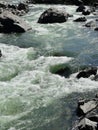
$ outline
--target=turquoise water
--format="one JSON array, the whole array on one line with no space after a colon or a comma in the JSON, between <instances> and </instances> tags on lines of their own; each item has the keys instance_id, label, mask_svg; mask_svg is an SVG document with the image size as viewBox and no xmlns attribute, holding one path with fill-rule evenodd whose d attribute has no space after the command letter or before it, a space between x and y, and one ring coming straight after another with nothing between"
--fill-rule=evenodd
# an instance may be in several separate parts
<instances>
[{"instance_id":1,"label":"turquoise water","mask_svg":"<svg viewBox=\"0 0 98 130\"><path fill-rule=\"evenodd\" d=\"M98 32L94 31L94 28L85 28L83 23L74 23L73 20L82 14L76 13L75 14L76 6L72 6L52 5L53 7L62 8L75 16L71 18L65 23L59 24L58 23L54 24L43 25L38 24L37 21L41 13L46 9L50 7L50 5L30 5L30 12L23 17L32 27L32 31L27 32L23 34L0 34L0 48L2 51L3 55L0 61L0 130L68 130L72 126L73 122L76 118L75 111L77 104L78 97L83 96L89 96L92 92L97 91L98 83L89 79L84 79L82 78L78 80L75 78L76 72L84 66L98 66ZM73 74L69 78L65 78L51 73L51 68L55 70L62 66L66 66L70 68ZM90 15L88 18L88 22L97 16Z\"/></svg>"}]
</instances>

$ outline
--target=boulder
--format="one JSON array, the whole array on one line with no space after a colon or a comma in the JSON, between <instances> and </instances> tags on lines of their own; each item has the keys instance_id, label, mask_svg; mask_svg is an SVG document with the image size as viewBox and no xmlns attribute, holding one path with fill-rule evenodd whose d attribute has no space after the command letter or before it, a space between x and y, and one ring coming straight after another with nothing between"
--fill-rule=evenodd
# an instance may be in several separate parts
<instances>
[{"instance_id":1,"label":"boulder","mask_svg":"<svg viewBox=\"0 0 98 130\"><path fill-rule=\"evenodd\" d=\"M17 16L8 11L4 11L1 15L0 13L0 24L1 22L0 29L0 33L10 33L14 32L21 33L31 29L31 27L23 20Z\"/></svg>"},{"instance_id":2,"label":"boulder","mask_svg":"<svg viewBox=\"0 0 98 130\"><path fill-rule=\"evenodd\" d=\"M68 19L68 13L67 13L62 10L62 11L55 8L49 8L49 9L42 13L38 21L38 23L44 24L51 23L62 23L67 21Z\"/></svg>"},{"instance_id":3,"label":"boulder","mask_svg":"<svg viewBox=\"0 0 98 130\"><path fill-rule=\"evenodd\" d=\"M84 22L88 20L84 17L80 17L76 19L75 18L74 22Z\"/></svg>"},{"instance_id":4,"label":"boulder","mask_svg":"<svg viewBox=\"0 0 98 130\"><path fill-rule=\"evenodd\" d=\"M86 118L84 118L81 120L80 121L78 125L78 129L81 130L98 130L98 123L90 120Z\"/></svg>"},{"instance_id":5,"label":"boulder","mask_svg":"<svg viewBox=\"0 0 98 130\"><path fill-rule=\"evenodd\" d=\"M79 6L76 10L76 12L82 12L86 9L84 5Z\"/></svg>"},{"instance_id":6,"label":"boulder","mask_svg":"<svg viewBox=\"0 0 98 130\"><path fill-rule=\"evenodd\" d=\"M79 116L83 116L94 110L98 105L96 100L91 100L89 101L82 101L82 103L80 104L81 101L79 101L77 109L77 115Z\"/></svg>"},{"instance_id":7,"label":"boulder","mask_svg":"<svg viewBox=\"0 0 98 130\"><path fill-rule=\"evenodd\" d=\"M84 70L80 72L79 73L76 77L79 79L79 78L84 77L82 78L87 78L91 76L92 75L96 75L97 73L97 67L91 67L91 68Z\"/></svg>"}]
</instances>

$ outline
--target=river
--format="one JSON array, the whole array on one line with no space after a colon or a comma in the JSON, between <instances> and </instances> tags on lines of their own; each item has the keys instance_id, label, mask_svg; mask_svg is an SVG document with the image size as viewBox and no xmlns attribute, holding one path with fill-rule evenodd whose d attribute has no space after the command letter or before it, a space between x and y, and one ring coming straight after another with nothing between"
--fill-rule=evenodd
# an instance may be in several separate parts
<instances>
[{"instance_id":1,"label":"river","mask_svg":"<svg viewBox=\"0 0 98 130\"><path fill-rule=\"evenodd\" d=\"M21 34L0 34L0 48L3 55L0 60L0 130L69 130L72 126L74 121L77 117L75 112L77 105L78 98L82 97L93 97L96 92L97 94L98 86L98 82L87 79L82 78L78 80L75 76L80 69L85 66L98 66L98 32L94 31L94 27L90 28L83 27L84 23L76 23L72 21L82 14L75 12L77 6L53 5L41 5L37 4L35 5L30 5L30 12L26 14L23 18L32 26L32 30L28 32ZM74 15L74 17L70 17L68 21L64 23L49 24L45 25L37 23L38 18L43 11L51 7L62 8L68 12ZM62 77L53 73L49 70L55 71L59 68L63 67L68 67L71 69L72 73L69 78ZM93 19L97 17L92 15L87 16L88 21Z\"/></svg>"}]
</instances>

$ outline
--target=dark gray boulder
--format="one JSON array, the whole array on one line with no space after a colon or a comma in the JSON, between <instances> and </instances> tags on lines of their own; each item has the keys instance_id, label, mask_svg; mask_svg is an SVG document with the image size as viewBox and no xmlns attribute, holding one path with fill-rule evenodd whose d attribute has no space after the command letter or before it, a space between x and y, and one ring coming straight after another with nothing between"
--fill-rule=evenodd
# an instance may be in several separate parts
<instances>
[{"instance_id":1,"label":"dark gray boulder","mask_svg":"<svg viewBox=\"0 0 98 130\"><path fill-rule=\"evenodd\" d=\"M97 67L91 67L91 68L84 70L78 73L78 75L76 76L78 79L82 77L85 78L87 78L91 76L92 75L96 75L97 73Z\"/></svg>"},{"instance_id":2,"label":"dark gray boulder","mask_svg":"<svg viewBox=\"0 0 98 130\"><path fill-rule=\"evenodd\" d=\"M62 23L67 21L68 19L68 13L64 12L66 11L55 9L57 8L49 8L49 9L42 13L38 21L38 23L44 24L51 23Z\"/></svg>"},{"instance_id":3,"label":"dark gray boulder","mask_svg":"<svg viewBox=\"0 0 98 130\"><path fill-rule=\"evenodd\" d=\"M88 20L84 17L80 17L76 19L75 18L74 22L84 22Z\"/></svg>"},{"instance_id":4,"label":"dark gray boulder","mask_svg":"<svg viewBox=\"0 0 98 130\"><path fill-rule=\"evenodd\" d=\"M31 27L23 20L19 17L15 15L8 11L4 11L1 15L0 13L0 33L10 33L14 32L21 33L31 29Z\"/></svg>"},{"instance_id":5,"label":"dark gray boulder","mask_svg":"<svg viewBox=\"0 0 98 130\"><path fill-rule=\"evenodd\" d=\"M98 130L98 123L90 120L86 118L84 118L81 120L80 121L78 125L78 129L81 130Z\"/></svg>"}]
</instances>

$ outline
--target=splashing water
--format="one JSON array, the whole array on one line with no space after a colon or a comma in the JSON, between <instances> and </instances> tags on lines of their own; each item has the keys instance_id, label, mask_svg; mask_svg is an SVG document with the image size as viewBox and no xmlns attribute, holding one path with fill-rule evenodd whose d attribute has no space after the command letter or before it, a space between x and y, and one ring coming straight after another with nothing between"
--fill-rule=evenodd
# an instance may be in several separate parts
<instances>
[{"instance_id":1,"label":"splashing water","mask_svg":"<svg viewBox=\"0 0 98 130\"><path fill-rule=\"evenodd\" d=\"M91 29L84 28L82 23L73 23L72 20L80 15L75 13L76 6L71 6L51 5L54 7L62 8L70 13L74 14L74 17L69 19L68 22L60 24L42 25L38 24L37 21L41 13L46 9L50 7L50 5L30 5L30 11L27 15L23 17L29 22L33 29L32 31L21 34L0 34L0 48L2 51L3 56L0 60L0 130L67 130L72 124L73 117L75 117L74 111L75 111L77 97L81 95L80 93L88 93L95 90L96 91L98 86L98 82L92 81L89 79L84 79L82 78L78 80L75 77L75 75L71 75L68 79L55 74L51 73L50 69L52 66L56 70L58 65L62 67L62 64L69 67L73 70L82 66L87 65L91 65L98 66L98 46L97 42L98 40L97 36L98 34ZM87 19L92 19L91 14Z\"/></svg>"}]
</instances>

